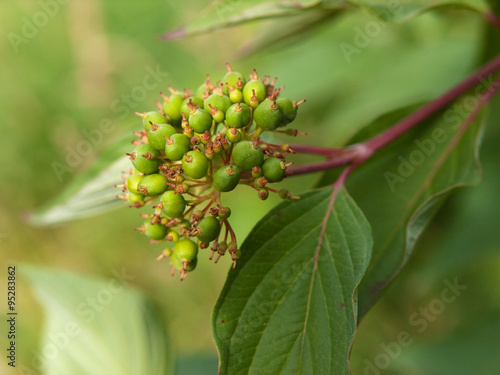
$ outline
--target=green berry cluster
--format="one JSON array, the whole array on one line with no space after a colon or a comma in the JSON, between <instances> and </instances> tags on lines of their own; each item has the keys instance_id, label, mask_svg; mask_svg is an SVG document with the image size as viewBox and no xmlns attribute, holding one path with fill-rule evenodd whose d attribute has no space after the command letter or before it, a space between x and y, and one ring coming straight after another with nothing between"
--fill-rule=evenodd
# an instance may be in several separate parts
<instances>
[{"instance_id":1,"label":"green berry cluster","mask_svg":"<svg viewBox=\"0 0 500 375\"><path fill-rule=\"evenodd\" d=\"M227 65L228 71L220 81L213 83L208 75L204 83L194 91L185 88L182 92L169 88L171 95L167 96L162 93L163 103L157 102L157 110L136 114L142 118L143 130L133 133L138 137L132 142L136 149L128 154L133 166L123 185L119 185L126 194L118 197L130 202L133 208L152 204L153 213L140 215L145 219L144 224L136 229L149 237L151 243L167 241L174 244L162 252L158 258L170 257L173 273L178 269L182 279L196 267L198 250L208 248L212 251L210 259L217 253L216 261L228 252L231 256L234 267L240 255L235 234L228 220L232 211L221 204L221 193L232 191L240 184L253 188L260 199L267 199L270 193L276 193L283 199L294 198L286 189L275 190L268 184L282 181L290 164L284 158L295 151L287 144L279 145L266 142L262 139L263 132L273 132L294 135L300 134L295 130L281 130L295 119L298 107L303 101L295 102L285 98L278 97L283 88L275 88L276 78L271 83L269 75L260 79L255 70L247 78Z\"/></svg>"}]
</instances>

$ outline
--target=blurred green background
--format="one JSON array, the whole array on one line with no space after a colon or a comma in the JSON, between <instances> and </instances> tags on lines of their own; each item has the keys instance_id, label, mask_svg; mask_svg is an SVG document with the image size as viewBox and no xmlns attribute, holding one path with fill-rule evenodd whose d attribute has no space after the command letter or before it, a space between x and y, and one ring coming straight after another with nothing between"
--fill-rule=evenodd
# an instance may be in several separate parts
<instances>
[{"instance_id":1,"label":"blurred green background","mask_svg":"<svg viewBox=\"0 0 500 375\"><path fill-rule=\"evenodd\" d=\"M311 30L266 47L261 44L268 36L293 24L293 20L266 21L178 41L164 43L158 36L197 18L209 1L161 2L147 0L135 3L91 0L59 4L46 23L19 45L13 46L11 33L23 35L23 28L42 7L37 1L1 2L0 7L0 108L1 186L0 226L1 270L12 264L22 268L25 263L56 268L110 279L113 270L125 269L136 277L132 284L155 300L162 307L182 374L215 374L218 360L210 329L210 316L230 264L228 258L216 265L202 258L198 270L181 283L170 275L168 263L154 261L162 247L152 246L132 228L141 222L137 211L125 208L53 228L38 228L27 225L25 216L56 197L77 176L98 159L101 152L141 125L132 112L151 110L168 84L176 88L197 87L209 72L214 78L223 75L226 61L245 73L255 67L261 75L277 76L288 98L307 100L293 126L309 134L296 142L337 147L379 115L401 106L432 99L462 79L484 59L486 36L491 32L482 19L470 13L430 13L400 25L388 25L348 62L339 46L343 42L352 43L358 28L373 19L358 11L332 17ZM466 188L453 195L425 235L406 268L358 328L352 356L353 374L366 374L367 361L373 362L385 344L395 341L402 330L410 332L414 341L382 374L469 374L478 369L466 364L481 361L485 374L500 374L493 355L500 347L500 295L497 288L500 279L498 191L499 186L497 145L500 137L500 101L498 97L492 108L483 146L484 178L479 188ZM20 313L18 359L30 367L33 349L38 346L44 315L24 280L18 280L18 309ZM245 188L240 188L227 199L233 210L232 220L240 242L263 215L278 201L247 199ZM409 322L410 315L439 296L445 281L457 277L468 289L420 334ZM113 130L60 179L52 166L54 162L65 163L69 148L75 149L86 133L98 128L103 118L112 120ZM289 179L282 184L298 195L314 185L317 175ZM152 89L141 89L153 70L162 72ZM295 157L296 164L316 160L315 157ZM1 374L8 373L3 357Z\"/></svg>"}]
</instances>

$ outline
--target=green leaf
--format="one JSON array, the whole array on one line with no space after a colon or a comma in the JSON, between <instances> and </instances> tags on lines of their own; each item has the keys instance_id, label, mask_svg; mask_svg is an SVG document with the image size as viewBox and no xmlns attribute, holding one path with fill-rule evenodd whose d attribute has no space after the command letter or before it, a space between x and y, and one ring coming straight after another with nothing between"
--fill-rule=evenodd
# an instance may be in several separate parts
<instances>
[{"instance_id":1,"label":"green leaf","mask_svg":"<svg viewBox=\"0 0 500 375\"><path fill-rule=\"evenodd\" d=\"M456 145L452 145L452 140L465 116L459 115L456 107L429 119L376 153L370 160L354 171L347 181L347 189L366 216L372 227L374 240L372 261L359 288L360 317L362 317L378 298L381 292L404 265L414 248L416 242L449 193L457 187L478 184L481 172L477 154L480 142L482 125L485 116L481 113L463 135ZM399 110L379 118L370 126L361 131L351 142L356 143L369 138L394 124L417 108L416 106ZM330 184L337 178L338 170L326 173L320 185Z\"/></svg>"},{"instance_id":2,"label":"green leaf","mask_svg":"<svg viewBox=\"0 0 500 375\"><path fill-rule=\"evenodd\" d=\"M115 197L121 191L113 186L123 183L122 175L124 170L128 170L132 167L129 158L123 155L131 150L130 136L125 136L116 142L99 156L92 166L81 175L74 179L58 197L36 211L28 215L27 220L29 224L36 226L51 226L74 220L90 217L123 205L123 202Z\"/></svg>"},{"instance_id":3,"label":"green leaf","mask_svg":"<svg viewBox=\"0 0 500 375\"><path fill-rule=\"evenodd\" d=\"M318 0L273 1L262 0L250 1L223 0L214 2L202 15L199 19L185 26L162 35L165 40L172 40L211 32L215 30L226 28L258 20L269 19L298 15L311 10L320 9L333 10L343 8L343 1L337 0L322 1Z\"/></svg>"},{"instance_id":4,"label":"green leaf","mask_svg":"<svg viewBox=\"0 0 500 375\"><path fill-rule=\"evenodd\" d=\"M220 374L310 374L348 374L348 359L350 347L356 330L357 302L356 288L366 269L370 258L372 242L370 228L362 213L351 198L341 188L335 198L332 187L306 194L300 200L283 203L269 213L254 229L241 247L242 255L235 269L230 271L226 283L214 310L212 321L213 332L220 356Z\"/></svg>"},{"instance_id":5,"label":"green leaf","mask_svg":"<svg viewBox=\"0 0 500 375\"><path fill-rule=\"evenodd\" d=\"M27 278L36 297L44 309L46 322L42 341L35 357L42 370L44 375L70 374L75 375L136 374L173 374L173 363L167 340L167 334L164 321L154 305L139 292L128 287L126 282L134 277L127 274L125 270L118 272L113 271L113 276L108 280L96 280L62 271L25 266L20 269L22 275Z\"/></svg>"},{"instance_id":6,"label":"green leaf","mask_svg":"<svg viewBox=\"0 0 500 375\"><path fill-rule=\"evenodd\" d=\"M330 10L321 9L304 12L296 16L292 16L284 18L279 18L261 25L255 33L251 40L238 49L238 54L240 58L262 52L264 50L279 45L280 50L288 45L292 46L296 42L310 36L310 34L319 28L327 25L331 25L342 12L340 8Z\"/></svg>"},{"instance_id":7,"label":"green leaf","mask_svg":"<svg viewBox=\"0 0 500 375\"><path fill-rule=\"evenodd\" d=\"M430 11L468 11L480 14L484 14L488 10L488 6L484 2L476 0L460 0L448 1L422 0L412 3L382 2L350 0L349 3L364 10L378 18L384 22L404 22Z\"/></svg>"}]
</instances>

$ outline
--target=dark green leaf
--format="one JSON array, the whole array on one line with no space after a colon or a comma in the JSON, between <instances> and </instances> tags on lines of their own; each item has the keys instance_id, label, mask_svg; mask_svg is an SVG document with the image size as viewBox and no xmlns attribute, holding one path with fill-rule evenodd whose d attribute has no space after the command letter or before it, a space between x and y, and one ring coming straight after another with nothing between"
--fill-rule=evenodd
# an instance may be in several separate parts
<instances>
[{"instance_id":1,"label":"dark green leaf","mask_svg":"<svg viewBox=\"0 0 500 375\"><path fill-rule=\"evenodd\" d=\"M229 275L213 314L213 331L220 355L220 374L254 374L258 373L275 374L348 374L348 354L356 330L357 298L356 288L364 273L370 258L372 242L370 228L362 213L351 198L341 188L335 200L332 187L307 194L297 201L285 202L269 213L254 229L242 246L242 257Z\"/></svg>"},{"instance_id":2,"label":"dark green leaf","mask_svg":"<svg viewBox=\"0 0 500 375\"><path fill-rule=\"evenodd\" d=\"M484 115L480 114L456 145L452 145L452 140L465 116L458 114L456 106L446 112L435 116L398 139L377 153L365 164L360 167L348 178L347 189L365 214L373 229L374 245L372 260L359 289L360 318L364 315L383 290L406 262L423 231L450 192L456 187L477 184L480 179L480 168L477 155ZM360 133L352 142L359 142L379 133L413 111L416 107L396 111L380 118ZM333 171L326 174L320 185L331 184L339 173Z\"/></svg>"},{"instance_id":3,"label":"dark green leaf","mask_svg":"<svg viewBox=\"0 0 500 375\"><path fill-rule=\"evenodd\" d=\"M230 27L258 20L278 18L279 17L292 16L316 9L327 9L325 10L339 9L343 7L343 1L337 0L331 0L327 2L319 0L274 1L263 0L253 1L224 0L222 1L216 1L198 20L176 30L164 34L163 38L167 40L179 39L184 37L208 33L216 30Z\"/></svg>"}]
</instances>

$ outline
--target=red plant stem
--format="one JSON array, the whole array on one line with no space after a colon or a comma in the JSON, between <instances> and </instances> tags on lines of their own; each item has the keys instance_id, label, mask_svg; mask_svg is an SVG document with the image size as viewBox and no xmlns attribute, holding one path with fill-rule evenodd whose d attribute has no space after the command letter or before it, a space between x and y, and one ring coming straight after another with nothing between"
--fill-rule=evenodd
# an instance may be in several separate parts
<instances>
[{"instance_id":1,"label":"red plant stem","mask_svg":"<svg viewBox=\"0 0 500 375\"><path fill-rule=\"evenodd\" d=\"M331 157L331 159L325 161L313 163L291 168L286 172L287 176L309 173L331 169L336 167L350 164L354 164L358 165L370 158L374 153L413 128L445 107L473 88L480 83L489 86L485 79L490 75L500 70L500 54L483 66L470 76L447 92L438 98L430 102L403 119L385 131L363 143L340 149L317 148L313 146L305 146L304 152L315 153ZM498 83L497 81L492 84L492 90L496 92ZM300 147L292 146L298 151ZM339 156L333 158L334 154L340 154ZM329 149L332 154L328 154ZM340 153L340 150L345 154Z\"/></svg>"},{"instance_id":2,"label":"red plant stem","mask_svg":"<svg viewBox=\"0 0 500 375\"><path fill-rule=\"evenodd\" d=\"M346 150L341 148L335 149L325 147L305 145L298 144L294 144L289 146L295 151L298 152L311 154L324 155L328 157L331 157L339 153L344 152Z\"/></svg>"},{"instance_id":3,"label":"red plant stem","mask_svg":"<svg viewBox=\"0 0 500 375\"><path fill-rule=\"evenodd\" d=\"M497 57L482 67L477 71L466 79L440 97L430 102L397 123L392 127L364 143L365 146L373 153L408 131L446 106L474 87L482 81L488 76L500 70L500 56Z\"/></svg>"},{"instance_id":4,"label":"red plant stem","mask_svg":"<svg viewBox=\"0 0 500 375\"><path fill-rule=\"evenodd\" d=\"M489 22L496 28L500 31L500 20L497 15L493 12L492 11L488 11L484 13L484 16L488 22Z\"/></svg>"}]
</instances>

